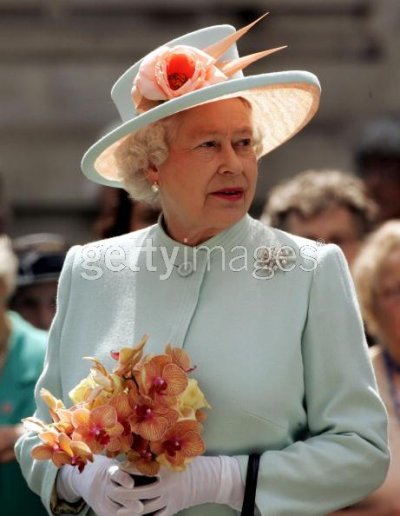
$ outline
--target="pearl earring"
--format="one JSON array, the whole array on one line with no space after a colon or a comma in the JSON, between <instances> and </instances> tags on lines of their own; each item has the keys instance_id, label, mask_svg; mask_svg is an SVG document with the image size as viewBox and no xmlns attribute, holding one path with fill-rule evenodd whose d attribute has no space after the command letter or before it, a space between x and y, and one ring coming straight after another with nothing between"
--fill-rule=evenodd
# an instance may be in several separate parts
<instances>
[{"instance_id":1,"label":"pearl earring","mask_svg":"<svg viewBox=\"0 0 400 516\"><path fill-rule=\"evenodd\" d=\"M154 194L158 193L159 191L159 186L156 180L151 186L151 189Z\"/></svg>"}]
</instances>

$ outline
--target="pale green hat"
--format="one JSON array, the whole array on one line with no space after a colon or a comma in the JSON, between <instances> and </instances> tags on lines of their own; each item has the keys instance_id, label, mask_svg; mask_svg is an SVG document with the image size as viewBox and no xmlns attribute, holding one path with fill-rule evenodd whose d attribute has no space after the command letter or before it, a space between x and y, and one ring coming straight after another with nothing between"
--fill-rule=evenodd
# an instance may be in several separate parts
<instances>
[{"instance_id":1,"label":"pale green hat","mask_svg":"<svg viewBox=\"0 0 400 516\"><path fill-rule=\"evenodd\" d=\"M231 25L211 26L185 35L169 42L133 65L114 84L111 95L123 122L95 143L85 154L81 164L84 174L93 181L107 186L122 187L115 151L126 137L147 125L184 110L206 103L238 96L246 98L257 112L257 119L262 121L263 132L261 146L263 155L271 151L292 137L308 123L318 109L320 94L320 85L316 76L306 71L287 71L244 76L241 70L248 64L279 49L275 49L239 58L236 42L254 23L238 31ZM172 59L180 59L182 55L189 60L194 70L193 77L201 70L198 81L187 80L184 74L177 73L168 76L168 83L164 82L167 66L164 62L172 63ZM171 85L172 75L175 82Z\"/></svg>"}]
</instances>

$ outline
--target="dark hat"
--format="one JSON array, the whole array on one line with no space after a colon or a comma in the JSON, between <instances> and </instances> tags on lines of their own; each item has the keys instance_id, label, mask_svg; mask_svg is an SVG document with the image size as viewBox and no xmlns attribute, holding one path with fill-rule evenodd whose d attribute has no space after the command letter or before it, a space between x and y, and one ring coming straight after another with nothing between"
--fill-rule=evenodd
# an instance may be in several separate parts
<instances>
[{"instance_id":1,"label":"dark hat","mask_svg":"<svg viewBox=\"0 0 400 516\"><path fill-rule=\"evenodd\" d=\"M19 260L17 284L18 287L54 280L58 280L64 261L66 253L43 253L31 251L22 256L18 256Z\"/></svg>"},{"instance_id":2,"label":"dark hat","mask_svg":"<svg viewBox=\"0 0 400 516\"><path fill-rule=\"evenodd\" d=\"M57 281L59 277L65 259L67 246L64 240L59 235L49 234L34 234L25 236L14 240L13 244L14 250L19 260L18 271L17 286L20 287L50 281Z\"/></svg>"}]
</instances>

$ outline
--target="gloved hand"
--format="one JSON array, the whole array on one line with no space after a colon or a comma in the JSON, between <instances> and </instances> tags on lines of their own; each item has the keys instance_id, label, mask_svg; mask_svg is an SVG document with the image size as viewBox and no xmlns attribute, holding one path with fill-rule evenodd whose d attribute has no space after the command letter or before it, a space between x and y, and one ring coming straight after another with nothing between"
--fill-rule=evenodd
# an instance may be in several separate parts
<instances>
[{"instance_id":1,"label":"gloved hand","mask_svg":"<svg viewBox=\"0 0 400 516\"><path fill-rule=\"evenodd\" d=\"M147 514L157 511L157 516L171 516L186 508L206 503L226 504L236 510L241 510L244 496L244 485L242 480L238 461L234 458L229 456L209 457L198 457L190 463L185 471L181 472L172 471L166 468L162 468L157 476L157 482L152 484L134 488L138 498L143 502L144 508L142 513L133 511L128 504L118 511L118 516L135 516L139 514ZM138 474L135 468L124 463L121 467L125 471L129 471L133 474Z\"/></svg>"},{"instance_id":2,"label":"gloved hand","mask_svg":"<svg viewBox=\"0 0 400 516\"><path fill-rule=\"evenodd\" d=\"M67 465L63 466L58 474L56 486L59 497L68 502L74 502L82 498L96 512L98 516L116 516L119 509L129 506L130 514L142 514L143 505L140 501L134 488L134 481L130 475L119 468L119 462L101 455L96 455L93 463L88 462L81 474L77 468Z\"/></svg>"}]
</instances>

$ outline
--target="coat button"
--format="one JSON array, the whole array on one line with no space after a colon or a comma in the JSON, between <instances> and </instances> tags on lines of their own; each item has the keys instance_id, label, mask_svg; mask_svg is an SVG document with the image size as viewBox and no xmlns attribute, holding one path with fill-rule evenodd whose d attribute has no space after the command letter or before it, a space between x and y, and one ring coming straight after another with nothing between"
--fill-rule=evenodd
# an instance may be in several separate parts
<instances>
[{"instance_id":1,"label":"coat button","mask_svg":"<svg viewBox=\"0 0 400 516\"><path fill-rule=\"evenodd\" d=\"M194 268L192 263L190 262L183 262L185 263L181 263L178 267L178 274L182 277L187 277L191 275L194 271Z\"/></svg>"}]
</instances>

